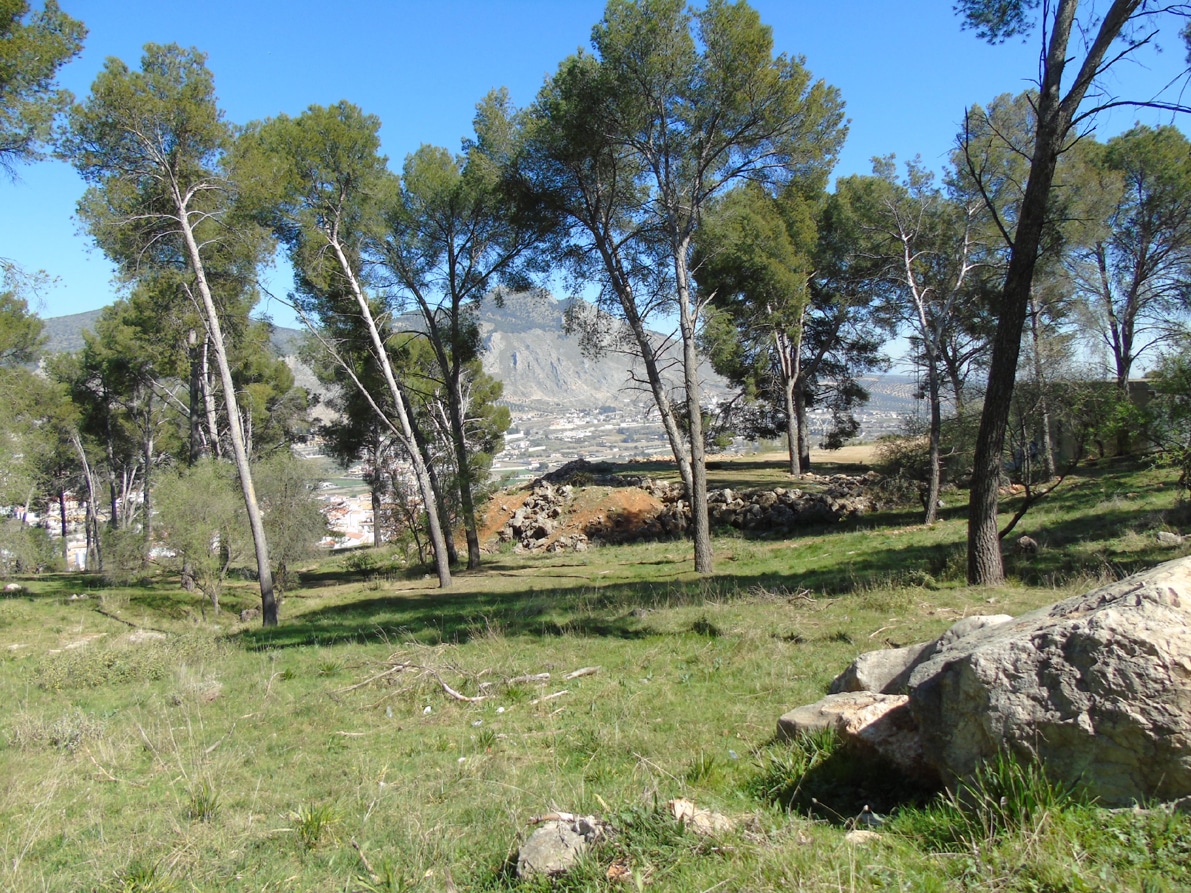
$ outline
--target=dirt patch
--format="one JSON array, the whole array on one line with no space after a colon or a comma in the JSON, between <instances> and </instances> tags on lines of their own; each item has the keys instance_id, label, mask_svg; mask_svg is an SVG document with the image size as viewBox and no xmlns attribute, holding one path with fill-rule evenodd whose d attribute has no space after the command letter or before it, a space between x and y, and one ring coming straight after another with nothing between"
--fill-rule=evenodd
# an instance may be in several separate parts
<instances>
[{"instance_id":1,"label":"dirt patch","mask_svg":"<svg viewBox=\"0 0 1191 893\"><path fill-rule=\"evenodd\" d=\"M562 512L550 534L536 543L535 548L547 548L557 541L581 534L592 539L615 541L630 539L665 509L661 501L638 487L591 486L574 488L562 507ZM530 496L531 491L500 491L488 504L480 529L481 544L486 550L493 551L499 546L500 533Z\"/></svg>"}]
</instances>

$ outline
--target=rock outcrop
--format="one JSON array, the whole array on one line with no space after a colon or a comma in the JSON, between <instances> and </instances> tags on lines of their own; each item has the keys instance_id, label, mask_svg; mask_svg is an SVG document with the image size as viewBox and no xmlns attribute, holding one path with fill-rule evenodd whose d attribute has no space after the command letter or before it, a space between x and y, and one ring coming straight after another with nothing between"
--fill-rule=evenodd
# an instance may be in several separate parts
<instances>
[{"instance_id":1,"label":"rock outcrop","mask_svg":"<svg viewBox=\"0 0 1191 893\"><path fill-rule=\"evenodd\" d=\"M919 775L916 752L903 739L907 732L916 738L924 766L949 786L960 782L1000 752L1041 761L1052 780L1077 788L1107 807L1154 800L1172 801L1191 796L1191 558L1184 558L1013 619L1002 616L965 619L934 642L862 656L832 684L833 697L783 716L778 733L788 735L799 728L790 718L819 716L847 740L874 751ZM901 737L892 738L881 730L896 729ZM904 693L905 703L888 700Z\"/></svg>"}]
</instances>

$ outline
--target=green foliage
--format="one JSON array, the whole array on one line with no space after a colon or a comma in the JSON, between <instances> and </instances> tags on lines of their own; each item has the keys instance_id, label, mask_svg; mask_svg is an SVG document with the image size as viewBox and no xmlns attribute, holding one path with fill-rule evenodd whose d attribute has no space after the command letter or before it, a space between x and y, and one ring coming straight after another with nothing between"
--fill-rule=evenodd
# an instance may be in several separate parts
<instances>
[{"instance_id":1,"label":"green foliage","mask_svg":"<svg viewBox=\"0 0 1191 893\"><path fill-rule=\"evenodd\" d=\"M44 342L43 325L40 319L29 310L27 301L11 291L0 291L0 367L9 367L33 362Z\"/></svg>"},{"instance_id":2,"label":"green foliage","mask_svg":"<svg viewBox=\"0 0 1191 893\"><path fill-rule=\"evenodd\" d=\"M73 98L69 91L58 89L54 80L59 68L80 53L86 31L82 23L63 13L55 0L48 0L40 10L32 10L27 0L1 0L0 5L0 166L11 174L16 164L40 159L45 144L50 140L55 119L69 106Z\"/></svg>"},{"instance_id":3,"label":"green foliage","mask_svg":"<svg viewBox=\"0 0 1191 893\"><path fill-rule=\"evenodd\" d=\"M340 814L333 805L326 803L317 804L301 804L292 815L295 833L304 850L312 850L327 838L332 837L336 826L341 822Z\"/></svg>"},{"instance_id":4,"label":"green foliage","mask_svg":"<svg viewBox=\"0 0 1191 893\"><path fill-rule=\"evenodd\" d=\"M219 793L208 779L204 779L192 785L189 793L186 817L192 821L211 822L218 816L220 797Z\"/></svg>"},{"instance_id":5,"label":"green foliage","mask_svg":"<svg viewBox=\"0 0 1191 893\"><path fill-rule=\"evenodd\" d=\"M126 641L109 643L91 643L43 655L35 660L31 669L31 678L36 685L47 691L60 691L94 689L108 685L171 679L180 663L218 660L221 653L219 643L201 633L135 643Z\"/></svg>"},{"instance_id":6,"label":"green foliage","mask_svg":"<svg viewBox=\"0 0 1191 893\"><path fill-rule=\"evenodd\" d=\"M957 791L945 793L925 809L908 811L898 818L895 828L920 839L931 852L962 852L993 845L998 839L1015 834L1037 834L1047 822L1054 821L1059 814L1071 808L1078 802L1071 792L1048 779L1043 766L1036 761L1024 760L1002 753L991 761L978 767L972 778L961 784Z\"/></svg>"},{"instance_id":7,"label":"green foliage","mask_svg":"<svg viewBox=\"0 0 1191 893\"><path fill-rule=\"evenodd\" d=\"M179 469L162 477L155 494L159 515L160 543L164 550L160 561L180 574L185 571L210 601L216 613L228 572L233 563L245 553L247 530L243 515L244 506L233 478L234 470L230 464L211 459L204 459L192 467Z\"/></svg>"},{"instance_id":8,"label":"green foliage","mask_svg":"<svg viewBox=\"0 0 1191 893\"><path fill-rule=\"evenodd\" d=\"M172 893L178 888L160 862L145 862L137 860L131 863L125 870L120 873L106 889L112 893Z\"/></svg>"},{"instance_id":9,"label":"green foliage","mask_svg":"<svg viewBox=\"0 0 1191 893\"><path fill-rule=\"evenodd\" d=\"M1180 353L1166 356L1152 378L1153 395L1147 410L1149 436L1162 452L1163 459L1181 470L1179 484L1185 491L1191 489L1191 350L1185 350Z\"/></svg>"},{"instance_id":10,"label":"green foliage","mask_svg":"<svg viewBox=\"0 0 1191 893\"><path fill-rule=\"evenodd\" d=\"M311 462L299 458L287 449L270 456L254 465L253 474L262 511L278 588L285 591L296 582L294 565L313 556L320 539L327 534L327 525L316 496L318 480Z\"/></svg>"},{"instance_id":11,"label":"green foliage","mask_svg":"<svg viewBox=\"0 0 1191 893\"><path fill-rule=\"evenodd\" d=\"M113 528L104 524L100 529L101 548L103 557L103 578L112 584L123 585L146 579L153 569L147 563L149 550L143 532L132 528Z\"/></svg>"},{"instance_id":12,"label":"green foliage","mask_svg":"<svg viewBox=\"0 0 1191 893\"><path fill-rule=\"evenodd\" d=\"M45 528L29 526L16 519L9 518L0 520L0 577L8 577L14 574L38 576L48 571L60 569L62 564L61 555Z\"/></svg>"}]
</instances>

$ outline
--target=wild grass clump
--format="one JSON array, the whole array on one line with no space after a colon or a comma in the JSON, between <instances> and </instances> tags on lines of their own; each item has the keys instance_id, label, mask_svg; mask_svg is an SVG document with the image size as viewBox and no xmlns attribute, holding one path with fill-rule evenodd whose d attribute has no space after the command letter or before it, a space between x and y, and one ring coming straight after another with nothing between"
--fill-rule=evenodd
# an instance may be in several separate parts
<instances>
[{"instance_id":1,"label":"wild grass clump","mask_svg":"<svg viewBox=\"0 0 1191 893\"><path fill-rule=\"evenodd\" d=\"M972 778L952 792L946 792L925 808L907 812L899 818L898 829L920 841L931 852L966 852L989 846L1009 835L1038 836L1056 816L1078 804L1076 796L1060 784L1049 779L1042 765L1034 760L1019 759L1007 753L1002 753L977 769Z\"/></svg>"},{"instance_id":2,"label":"wild grass clump","mask_svg":"<svg viewBox=\"0 0 1191 893\"><path fill-rule=\"evenodd\" d=\"M50 720L25 711L18 713L7 728L5 737L11 747L21 750L41 748L55 748L72 751L87 741L101 738L105 728L104 723L76 707Z\"/></svg>"},{"instance_id":3,"label":"wild grass clump","mask_svg":"<svg viewBox=\"0 0 1191 893\"><path fill-rule=\"evenodd\" d=\"M122 683L158 680L170 677L179 665L215 662L219 657L223 646L209 633L198 632L184 635L137 641L126 639L107 642L94 642L47 653L38 659L32 669L32 680L38 687L52 691L93 688Z\"/></svg>"},{"instance_id":4,"label":"wild grass clump","mask_svg":"<svg viewBox=\"0 0 1191 893\"><path fill-rule=\"evenodd\" d=\"M209 780L203 779L194 784L189 791L187 806L185 810L186 818L192 821L211 822L217 817L219 810L220 795Z\"/></svg>"},{"instance_id":5,"label":"wild grass clump","mask_svg":"<svg viewBox=\"0 0 1191 893\"><path fill-rule=\"evenodd\" d=\"M332 804L321 803L319 804L301 804L292 815L295 836L306 851L315 849L321 842L334 838L334 829L342 821L338 811Z\"/></svg>"}]
</instances>

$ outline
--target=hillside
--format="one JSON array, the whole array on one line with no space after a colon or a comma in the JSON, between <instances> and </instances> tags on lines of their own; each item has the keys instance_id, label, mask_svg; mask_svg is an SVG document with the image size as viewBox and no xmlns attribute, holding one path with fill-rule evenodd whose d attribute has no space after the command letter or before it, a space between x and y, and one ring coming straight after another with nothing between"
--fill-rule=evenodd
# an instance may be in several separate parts
<instances>
[{"instance_id":1,"label":"hillside","mask_svg":"<svg viewBox=\"0 0 1191 893\"><path fill-rule=\"evenodd\" d=\"M611 352L598 357L585 356L578 339L564 332L564 316L568 304L546 295L524 293L507 296L500 307L493 301L484 302L478 321L485 349L484 369L504 384L504 402L516 413L565 414L571 412L594 412L602 408L647 412L652 405L652 396L640 384L640 366L627 354ZM865 381L873 395L871 411L888 418L913 411L913 380L903 376L877 376ZM92 328L101 310L44 319L48 353L75 351L83 347L83 331ZM317 382L296 356L305 334L300 330L276 326L272 342L279 355L288 359L300 384L317 391ZM724 400L731 394L725 383L705 365L702 372L707 398ZM674 385L679 384L674 366Z\"/></svg>"}]
</instances>

